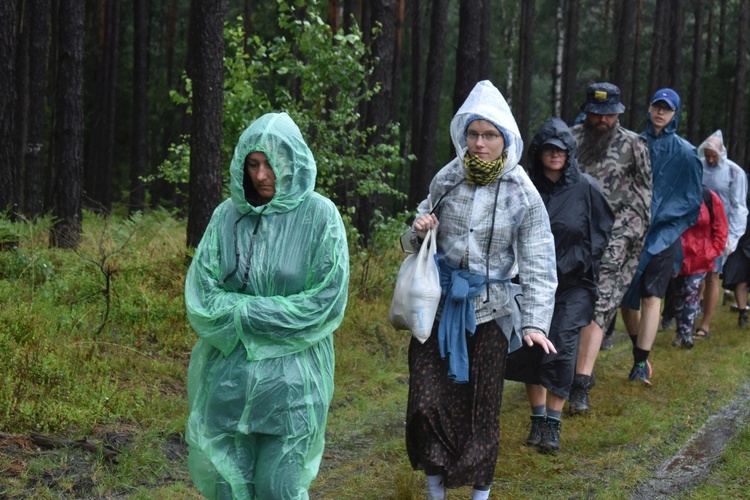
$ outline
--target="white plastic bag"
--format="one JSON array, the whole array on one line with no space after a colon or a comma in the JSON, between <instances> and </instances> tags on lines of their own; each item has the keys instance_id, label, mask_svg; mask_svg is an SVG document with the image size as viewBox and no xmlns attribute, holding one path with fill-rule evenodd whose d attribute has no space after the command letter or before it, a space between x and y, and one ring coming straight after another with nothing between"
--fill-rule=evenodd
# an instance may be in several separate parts
<instances>
[{"instance_id":1,"label":"white plastic bag","mask_svg":"<svg viewBox=\"0 0 750 500\"><path fill-rule=\"evenodd\" d=\"M440 278L437 260L437 247L435 230L428 230L419 253L410 255L405 259L400 268L397 279L389 315L389 321L397 330L411 330L413 336L423 344L430 336L441 295Z\"/></svg>"}]
</instances>

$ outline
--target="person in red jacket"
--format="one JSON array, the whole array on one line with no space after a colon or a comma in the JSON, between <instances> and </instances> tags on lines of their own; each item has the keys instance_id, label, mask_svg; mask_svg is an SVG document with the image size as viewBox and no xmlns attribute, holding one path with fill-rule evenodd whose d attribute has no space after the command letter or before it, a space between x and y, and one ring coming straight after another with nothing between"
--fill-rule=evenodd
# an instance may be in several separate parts
<instances>
[{"instance_id":1,"label":"person in red jacket","mask_svg":"<svg viewBox=\"0 0 750 500\"><path fill-rule=\"evenodd\" d=\"M674 288L673 305L676 322L676 335L672 345L692 348L694 344L692 332L700 309L699 288L706 274L714 269L714 260L723 253L728 235L728 225L721 199L716 193L704 187L703 200L697 222L681 235L683 258L681 267L678 274L674 279ZM696 337L708 338L708 332L698 327L695 333Z\"/></svg>"}]
</instances>

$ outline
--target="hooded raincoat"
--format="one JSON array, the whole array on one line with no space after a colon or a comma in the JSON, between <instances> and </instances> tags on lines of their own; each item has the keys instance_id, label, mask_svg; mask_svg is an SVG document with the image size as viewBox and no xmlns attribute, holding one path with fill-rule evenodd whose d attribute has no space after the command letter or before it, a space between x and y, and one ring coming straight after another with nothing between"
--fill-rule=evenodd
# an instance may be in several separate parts
<instances>
[{"instance_id":1,"label":"hooded raincoat","mask_svg":"<svg viewBox=\"0 0 750 500\"><path fill-rule=\"evenodd\" d=\"M439 470L447 487L491 484L499 445L498 423L501 403L505 360L511 335L533 331L548 333L553 310L556 277L553 240L546 211L540 197L523 168L519 165L523 144L517 125L503 96L488 80L477 84L452 120L449 131L458 156L438 172L431 182L428 197L418 207L419 216L434 210L439 222L437 236L438 258L442 275L449 283L444 283L442 300L463 298L465 307L458 321L443 309L430 337L423 345L412 339L409 354L410 384L406 428L407 449L413 467L433 474ZM485 120L494 124L504 137L505 167L488 186L468 183L464 159L467 154L466 129L473 120ZM509 281L518 275L523 298L519 313L515 298L517 285ZM457 290L457 275L468 275L468 289Z\"/></svg>"},{"instance_id":2,"label":"hooded raincoat","mask_svg":"<svg viewBox=\"0 0 750 500\"><path fill-rule=\"evenodd\" d=\"M596 300L599 265L607 245L614 220L614 216L607 201L593 178L580 172L576 156L576 143L567 125L559 118L549 118L532 140L528 155L530 177L538 190L547 210L555 243L558 284L555 300L555 309L549 338L557 348L557 353L545 354L541 348L524 346L509 356L506 371L506 378L532 384L541 384L548 390L567 400L573 379L581 328L589 324L592 319ZM561 177L556 183L546 177L540 149L548 140L557 140L565 146L569 155Z\"/></svg>"},{"instance_id":3,"label":"hooded raincoat","mask_svg":"<svg viewBox=\"0 0 750 500\"><path fill-rule=\"evenodd\" d=\"M641 134L648 140L653 179L653 192L651 204L651 221L645 237L644 249L636 273L630 286L623 299L623 306L636 310L640 309L640 304L643 282L643 273L653 257L677 242L683 232L697 221L702 201L702 168L694 146L676 134L679 118L679 108L672 119L657 137L649 116L647 118L646 131Z\"/></svg>"},{"instance_id":4,"label":"hooded raincoat","mask_svg":"<svg viewBox=\"0 0 750 500\"><path fill-rule=\"evenodd\" d=\"M718 195L722 201L729 229L727 245L727 254L733 252L739 240L745 232L747 222L748 210L746 202L748 188L746 174L742 168L734 162L728 159L721 130L716 130L698 146L698 155L703 167L703 184ZM707 163L704 156L706 148L718 152L719 158L717 165L713 166Z\"/></svg>"},{"instance_id":5,"label":"hooded raincoat","mask_svg":"<svg viewBox=\"0 0 750 500\"><path fill-rule=\"evenodd\" d=\"M189 418L185 437L189 445L189 471L198 489L209 498L307 498L307 489L317 473L323 452L326 418L333 391L334 358L332 333L342 321L347 299L349 271L347 240L341 217L331 201L313 191L317 166L297 126L286 113L264 115L246 129L238 141L230 168L231 197L216 208L187 274L185 296L188 318L199 338L193 350L188 373ZM264 152L276 176L276 193L267 204L260 204L258 194L245 171L245 160L250 152Z\"/></svg>"}]
</instances>

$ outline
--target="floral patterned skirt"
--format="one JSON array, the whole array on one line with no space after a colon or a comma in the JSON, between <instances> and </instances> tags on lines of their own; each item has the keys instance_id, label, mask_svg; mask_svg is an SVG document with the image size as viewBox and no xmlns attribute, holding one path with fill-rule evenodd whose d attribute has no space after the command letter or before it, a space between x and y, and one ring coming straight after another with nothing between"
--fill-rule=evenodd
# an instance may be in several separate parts
<instances>
[{"instance_id":1,"label":"floral patterned skirt","mask_svg":"<svg viewBox=\"0 0 750 500\"><path fill-rule=\"evenodd\" d=\"M423 344L412 338L409 351L410 385L406 420L406 447L413 468L417 470L442 471L445 487L452 488L466 485L481 486L491 485L498 456L500 432L499 423L508 341L495 320L477 325L476 332L467 339L469 358L469 382L460 384L448 379L448 362L440 357L436 321L430 338Z\"/></svg>"}]
</instances>

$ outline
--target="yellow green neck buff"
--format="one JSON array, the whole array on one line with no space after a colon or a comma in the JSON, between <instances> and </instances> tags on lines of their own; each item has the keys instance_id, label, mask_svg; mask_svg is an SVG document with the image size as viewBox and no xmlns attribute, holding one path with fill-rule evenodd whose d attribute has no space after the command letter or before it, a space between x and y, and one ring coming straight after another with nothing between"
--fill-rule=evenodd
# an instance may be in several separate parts
<instances>
[{"instance_id":1,"label":"yellow green neck buff","mask_svg":"<svg viewBox=\"0 0 750 500\"><path fill-rule=\"evenodd\" d=\"M505 166L506 158L505 154L501 155L497 160L486 162L482 160L478 157L467 152L464 158L464 163L467 173L467 180L470 184L486 186L493 182L500 174Z\"/></svg>"}]
</instances>

